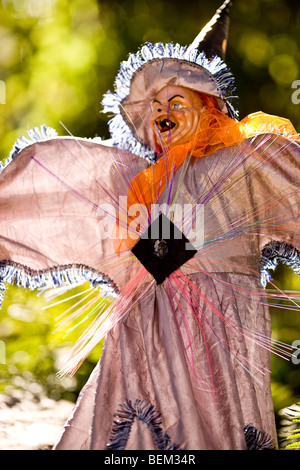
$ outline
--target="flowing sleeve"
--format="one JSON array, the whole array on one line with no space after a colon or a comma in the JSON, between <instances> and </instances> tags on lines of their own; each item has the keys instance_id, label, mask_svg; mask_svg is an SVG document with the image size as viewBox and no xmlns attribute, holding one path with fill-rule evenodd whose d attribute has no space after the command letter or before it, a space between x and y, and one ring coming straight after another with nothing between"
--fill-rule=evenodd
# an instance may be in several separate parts
<instances>
[{"instance_id":1,"label":"flowing sleeve","mask_svg":"<svg viewBox=\"0 0 300 470\"><path fill-rule=\"evenodd\" d=\"M194 159L190 164L190 173L186 172L188 180L189 198L185 202L190 204L199 203L203 208L203 224L199 223L200 245L198 249L197 239L191 229L191 236L186 230L185 235L198 250L194 257L186 266L195 270L216 273L228 272L259 277L264 287L271 280L272 272L280 262L286 263L296 272L300 273L300 148L298 143L277 134L262 134L245 140L238 145L222 149L203 159Z\"/></svg>"},{"instance_id":2,"label":"flowing sleeve","mask_svg":"<svg viewBox=\"0 0 300 470\"><path fill-rule=\"evenodd\" d=\"M284 263L290 266L296 273L300 274L300 149L298 142L293 142L281 136L270 135L259 137L254 141L253 160L253 166L255 173L249 192L250 201L256 209L255 224L258 228L258 237L261 254L260 268L262 281L264 285L272 279L271 272L280 263Z\"/></svg>"},{"instance_id":3,"label":"flowing sleeve","mask_svg":"<svg viewBox=\"0 0 300 470\"><path fill-rule=\"evenodd\" d=\"M298 143L276 134L262 134L254 138L248 139L236 147L235 154L234 169L221 187L221 196L227 192L230 197L228 207L232 210L230 232L231 237L227 236L227 252L239 256L244 266L260 270L261 281L264 286L272 279L272 272L280 262L287 264L296 272L300 274L300 218L299 214L300 204L300 147Z\"/></svg>"},{"instance_id":4,"label":"flowing sleeve","mask_svg":"<svg viewBox=\"0 0 300 470\"><path fill-rule=\"evenodd\" d=\"M119 195L127 193L128 183L134 175L146 166L145 160L126 152L85 139L67 138L52 138L45 141L33 143L22 150L5 166L0 175L0 280L3 292L5 282L12 283L31 288L47 286L53 287L61 285L89 281L116 292L118 288L116 277L117 269L113 265L114 251L112 235L119 203Z\"/></svg>"}]
</instances>

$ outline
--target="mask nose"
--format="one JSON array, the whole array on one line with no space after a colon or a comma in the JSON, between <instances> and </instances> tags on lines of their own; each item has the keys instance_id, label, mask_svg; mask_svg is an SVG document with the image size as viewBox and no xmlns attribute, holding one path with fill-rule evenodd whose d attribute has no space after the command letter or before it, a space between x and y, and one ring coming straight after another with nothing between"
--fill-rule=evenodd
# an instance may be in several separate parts
<instances>
[{"instance_id":1,"label":"mask nose","mask_svg":"<svg viewBox=\"0 0 300 470\"><path fill-rule=\"evenodd\" d=\"M162 115L169 115L170 113L170 104L168 103L166 104L158 105L151 113L152 119L155 119Z\"/></svg>"}]
</instances>

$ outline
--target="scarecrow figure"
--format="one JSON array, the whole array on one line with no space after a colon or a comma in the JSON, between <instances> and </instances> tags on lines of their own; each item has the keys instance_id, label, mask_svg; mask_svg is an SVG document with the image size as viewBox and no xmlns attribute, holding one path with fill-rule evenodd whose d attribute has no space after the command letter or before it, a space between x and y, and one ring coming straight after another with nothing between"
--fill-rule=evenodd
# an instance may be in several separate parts
<instances>
[{"instance_id":1,"label":"scarecrow figure","mask_svg":"<svg viewBox=\"0 0 300 470\"><path fill-rule=\"evenodd\" d=\"M105 337L101 359L81 393L56 449L263 449L276 448L276 433L270 384L270 351L288 355L288 350L271 339L270 319L264 287L271 281L271 271L281 261L299 272L299 169L300 159L298 137L289 120L258 112L239 121L232 103L234 79L224 61L228 27L228 6L227 0L189 47L170 44L144 44L137 54L131 54L121 65L113 93L107 93L103 99L104 111L114 116L110 121L111 142L57 136L53 130L43 127L18 140L0 178L1 209L0 214L0 276L3 294L6 281L31 288L77 285L88 280L98 293L94 305L94 316L89 327L80 338L61 373L74 373L95 345ZM78 319L84 310L82 306L78 311Z\"/></svg>"}]
</instances>

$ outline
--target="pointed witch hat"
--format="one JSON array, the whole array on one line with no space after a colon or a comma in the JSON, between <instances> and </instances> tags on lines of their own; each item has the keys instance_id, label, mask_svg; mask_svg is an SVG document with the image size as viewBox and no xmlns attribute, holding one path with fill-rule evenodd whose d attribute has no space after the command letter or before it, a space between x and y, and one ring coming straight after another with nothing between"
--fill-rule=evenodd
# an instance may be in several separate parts
<instances>
[{"instance_id":1,"label":"pointed witch hat","mask_svg":"<svg viewBox=\"0 0 300 470\"><path fill-rule=\"evenodd\" d=\"M203 28L188 48L188 49L197 49L204 52L208 58L211 58L217 56L224 60L226 52L227 42L229 27L229 8L232 4L231 0L226 0L216 12L212 18Z\"/></svg>"},{"instance_id":2,"label":"pointed witch hat","mask_svg":"<svg viewBox=\"0 0 300 470\"><path fill-rule=\"evenodd\" d=\"M229 25L229 17L228 12L231 1L226 0L189 46L183 46L171 43L145 43L136 54L130 54L127 60L122 62L114 84L115 92L107 92L104 96L102 103L104 107L103 112L115 115L108 123L111 136L114 145L139 155L151 161L154 155L153 133L147 125L151 112L151 103L158 92L167 85L176 85L186 87L198 92L207 94L215 98L221 111L235 119L239 116L231 103L232 95L234 89L234 78L224 61Z\"/></svg>"}]
</instances>

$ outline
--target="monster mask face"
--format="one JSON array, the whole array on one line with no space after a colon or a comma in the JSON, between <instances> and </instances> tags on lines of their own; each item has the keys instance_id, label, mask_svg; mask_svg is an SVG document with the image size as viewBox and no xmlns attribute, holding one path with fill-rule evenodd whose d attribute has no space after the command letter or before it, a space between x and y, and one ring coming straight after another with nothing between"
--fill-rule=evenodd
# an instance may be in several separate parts
<instances>
[{"instance_id":1,"label":"monster mask face","mask_svg":"<svg viewBox=\"0 0 300 470\"><path fill-rule=\"evenodd\" d=\"M157 94L151 105L151 123L153 127L157 141L162 146L167 146L181 144L190 141L197 131L200 120L204 107L199 93L188 88L180 86L167 86L160 90Z\"/></svg>"},{"instance_id":2,"label":"monster mask face","mask_svg":"<svg viewBox=\"0 0 300 470\"><path fill-rule=\"evenodd\" d=\"M185 128L183 138L183 127L184 123L181 119L187 119L188 109L194 108L198 111L199 97L195 98L198 104L191 106L181 103L161 103L162 98L160 94L164 92L166 87L183 87L186 93L193 92L206 95L214 98L220 111L233 119L237 119L238 115L231 102L234 97L234 78L224 61L225 57L229 23L229 17L228 12L231 0L225 0L212 18L204 27L188 47L170 42L165 44L160 42L152 44L148 42L143 44L136 53L129 54L128 59L122 62L114 84L114 92L107 92L103 99L103 111L110 114L109 128L113 144L121 148L145 158L151 162L155 160L157 151L167 143L172 145L179 142L185 143L190 137L189 123ZM158 112L160 104L166 104L162 111ZM167 96L167 100L173 96L170 89ZM165 118L159 119L159 113L165 114ZM176 114L176 107L181 110L180 114ZM183 99L177 96L176 99ZM153 134L155 130L155 140Z\"/></svg>"}]
</instances>

